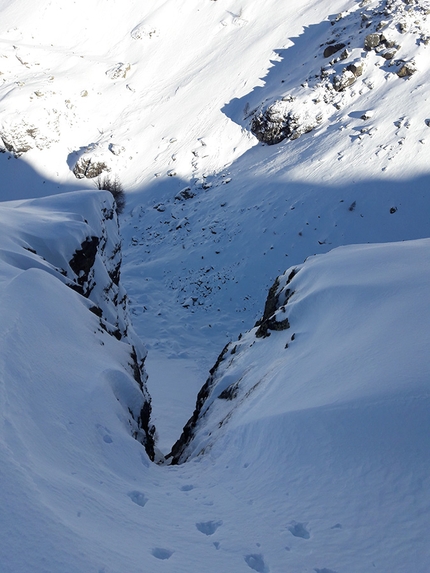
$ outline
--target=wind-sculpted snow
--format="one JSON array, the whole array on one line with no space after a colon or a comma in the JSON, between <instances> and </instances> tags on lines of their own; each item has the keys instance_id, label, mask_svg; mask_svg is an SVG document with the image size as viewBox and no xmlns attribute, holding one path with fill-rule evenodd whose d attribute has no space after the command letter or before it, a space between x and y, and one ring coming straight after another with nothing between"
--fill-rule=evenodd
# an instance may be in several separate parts
<instances>
[{"instance_id":1,"label":"wind-sculpted snow","mask_svg":"<svg viewBox=\"0 0 430 573\"><path fill-rule=\"evenodd\" d=\"M66 364L77 360L77 354L87 352L92 347L111 347L114 359L96 375L92 366L84 376L100 378L106 386L106 392L119 401L124 409L124 422L128 417L125 427L148 446L148 453L153 452L152 437L149 425L150 407L145 385L146 375L143 366L146 353L129 323L126 294L119 280L119 270L121 262L121 246L112 196L105 192L78 192L46 199L2 204L0 212L2 227L0 250L2 285L8 303L2 308L6 313L3 321L5 349L2 359L6 369L16 361L33 376L46 379L45 391L58 382L55 376L61 376L65 389L73 383L73 374L68 377ZM75 332L67 347L63 340L63 329ZM6 381L20 389L20 379L12 377ZM100 362L104 353L98 351ZM43 389L39 400L43 401ZM118 351L113 350L117 344Z\"/></svg>"},{"instance_id":2,"label":"wind-sculpted snow","mask_svg":"<svg viewBox=\"0 0 430 573\"><path fill-rule=\"evenodd\" d=\"M302 265L290 269L276 280L269 293L263 317L252 330L227 345L211 372L211 376L203 388L194 417L172 452L174 463L181 463L214 449L217 457L231 439L266 420L272 425L288 423L289 416L304 410L323 410L361 408L380 403L383 408L392 400L405 405L425 398L428 388L429 363L426 349L428 341L427 327L430 307L426 285L430 277L429 255L430 239L422 241L338 248L325 255L310 258Z\"/></svg>"}]
</instances>

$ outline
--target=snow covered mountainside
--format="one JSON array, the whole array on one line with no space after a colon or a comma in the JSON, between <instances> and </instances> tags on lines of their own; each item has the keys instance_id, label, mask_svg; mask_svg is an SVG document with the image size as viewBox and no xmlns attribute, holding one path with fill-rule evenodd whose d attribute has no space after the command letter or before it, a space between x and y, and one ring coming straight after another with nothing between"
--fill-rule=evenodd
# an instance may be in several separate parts
<instances>
[{"instance_id":1,"label":"snow covered mountainside","mask_svg":"<svg viewBox=\"0 0 430 573\"><path fill-rule=\"evenodd\" d=\"M430 70L430 4L425 0L305 0L300 3L247 0L88 0L56 1L0 0L0 409L0 570L9 573L66 573L219 572L297 573L428 572L429 486L429 347L430 195L428 77ZM99 176L119 181L127 193L119 229L111 195L94 189Z\"/></svg>"},{"instance_id":2,"label":"snow covered mountainside","mask_svg":"<svg viewBox=\"0 0 430 573\"><path fill-rule=\"evenodd\" d=\"M430 556L426 540L429 521L429 426L428 405L429 240L340 248L291 269L273 284L260 325L224 350L207 386L193 435L182 455L182 466L152 465L142 445L134 438L133 409L139 413L143 398L134 379L130 345L112 336L89 309L93 303L67 287L68 252L80 246L89 225L97 233L97 208L112 208L105 194L72 194L2 206L2 222L8 233L2 241L2 359L1 506L2 570L12 573L20 571L120 572L204 570L338 572L426 570ZM79 217L71 205L80 207L88 222Z\"/></svg>"}]
</instances>

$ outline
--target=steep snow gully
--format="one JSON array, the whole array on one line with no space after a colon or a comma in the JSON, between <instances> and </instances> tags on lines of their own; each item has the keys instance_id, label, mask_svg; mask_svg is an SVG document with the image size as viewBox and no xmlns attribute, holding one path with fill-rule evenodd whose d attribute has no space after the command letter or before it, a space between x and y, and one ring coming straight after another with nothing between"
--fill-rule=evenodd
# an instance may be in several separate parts
<instances>
[{"instance_id":1,"label":"steep snow gully","mask_svg":"<svg viewBox=\"0 0 430 573\"><path fill-rule=\"evenodd\" d=\"M121 252L113 200L108 192L91 191L2 204L0 337L2 414L0 496L5 518L0 519L3 570L13 573L30 569L43 573L95 571L112 573L155 571L184 572L205 567L207 571L320 572L404 571L406 565L425 573L430 555L426 541L430 508L428 359L430 308L430 239L338 248L293 267L277 279L269 292L263 315L253 328L225 347L198 396L196 410L168 458L168 466L149 463L162 457L154 445L144 363L146 354L134 332L127 313L127 297L120 280Z\"/></svg>"},{"instance_id":2,"label":"steep snow gully","mask_svg":"<svg viewBox=\"0 0 430 573\"><path fill-rule=\"evenodd\" d=\"M428 573L430 516L430 198L428 81L430 70L430 3L426 0L302 0L301 4L271 0L74 0L66 3L55 0L0 0L0 573L316 573ZM124 185L127 202L119 220L111 193L94 188L99 177Z\"/></svg>"}]
</instances>

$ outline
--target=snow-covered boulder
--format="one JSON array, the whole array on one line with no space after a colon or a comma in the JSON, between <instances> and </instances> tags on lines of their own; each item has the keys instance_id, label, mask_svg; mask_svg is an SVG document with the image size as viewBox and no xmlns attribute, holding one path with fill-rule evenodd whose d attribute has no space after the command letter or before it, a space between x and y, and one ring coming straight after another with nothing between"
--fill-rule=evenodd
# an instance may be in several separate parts
<instances>
[{"instance_id":1,"label":"snow-covered boulder","mask_svg":"<svg viewBox=\"0 0 430 573\"><path fill-rule=\"evenodd\" d=\"M286 97L281 100L276 101L264 110L253 117L251 124L251 130L258 140L271 145L276 144L288 138L293 140L313 130L321 123L323 116L319 107L314 103L301 100L297 100L293 97Z\"/></svg>"},{"instance_id":2,"label":"snow-covered boulder","mask_svg":"<svg viewBox=\"0 0 430 573\"><path fill-rule=\"evenodd\" d=\"M92 143L85 147L79 152L74 152L79 157L74 161L73 172L76 178L81 179L93 179L98 177L102 174L111 171L110 162L112 155L118 155L118 153L114 153L109 146L98 143ZM115 145L115 151L117 148Z\"/></svg>"},{"instance_id":3,"label":"snow-covered boulder","mask_svg":"<svg viewBox=\"0 0 430 573\"><path fill-rule=\"evenodd\" d=\"M92 157L88 155L82 155L76 162L73 168L73 172L77 179L81 179L85 178L89 179L93 179L98 177L103 173L109 171L109 167L103 160L99 160Z\"/></svg>"}]
</instances>

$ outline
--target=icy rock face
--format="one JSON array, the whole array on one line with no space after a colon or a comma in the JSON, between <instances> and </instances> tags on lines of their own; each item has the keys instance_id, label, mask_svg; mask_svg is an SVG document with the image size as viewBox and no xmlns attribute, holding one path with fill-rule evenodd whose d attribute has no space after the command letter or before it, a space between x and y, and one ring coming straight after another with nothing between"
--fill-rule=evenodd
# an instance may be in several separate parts
<instances>
[{"instance_id":1,"label":"icy rock face","mask_svg":"<svg viewBox=\"0 0 430 573\"><path fill-rule=\"evenodd\" d=\"M87 230L88 234L71 256L65 273L72 281L69 286L94 303L93 312L103 318L106 328L119 339L126 337L129 324L127 305L127 296L120 282L120 273L122 257L121 250L121 242L115 210L108 196L101 205L100 220L97 232L89 226Z\"/></svg>"},{"instance_id":2,"label":"icy rock face","mask_svg":"<svg viewBox=\"0 0 430 573\"><path fill-rule=\"evenodd\" d=\"M129 319L126 293L120 282L121 263L122 259L121 242L116 214L109 192L107 197L103 202L100 213L99 233L95 234L89 229L89 234L74 253L69 262L70 271L66 273L74 282L68 285L95 304L89 309L100 318L100 327L119 340L130 343L132 348L130 355L132 360L130 365L135 379L146 398L137 421L141 431L136 433L136 437L140 434L152 460L154 456L154 443L153 439L154 429L150 423L151 407L145 384L147 377L144 367L146 352L140 345L132 330Z\"/></svg>"},{"instance_id":3,"label":"icy rock face","mask_svg":"<svg viewBox=\"0 0 430 573\"><path fill-rule=\"evenodd\" d=\"M315 56L315 62L321 61L308 77L304 77L300 86L294 86L286 93L271 98L252 114L250 129L258 140L269 145L277 144L286 139L294 140L330 120L334 113L348 103L359 98L361 94L373 88L378 75L396 74L400 78L408 78L417 72L416 58L425 57L424 50L429 41L427 15L429 10L427 2L406 2L399 0L383 0L375 4L362 3L332 20L332 33L320 47L321 52Z\"/></svg>"}]
</instances>

